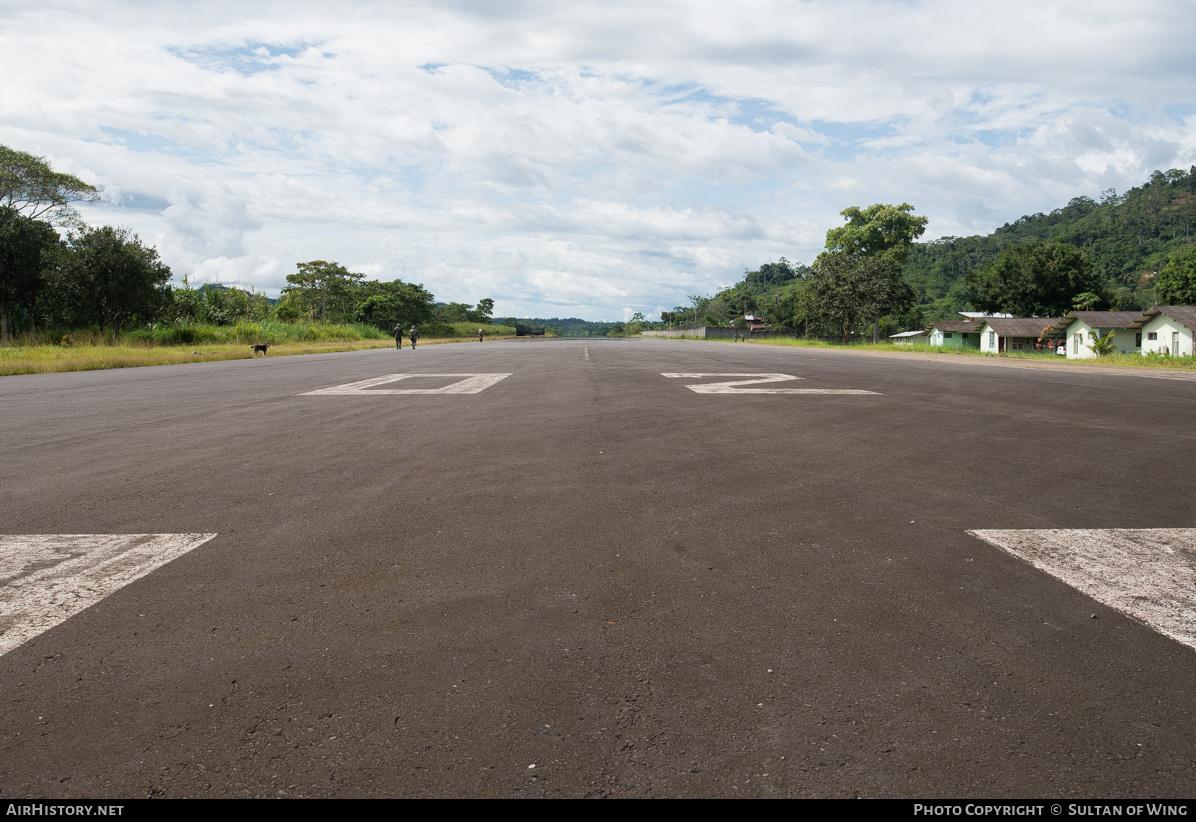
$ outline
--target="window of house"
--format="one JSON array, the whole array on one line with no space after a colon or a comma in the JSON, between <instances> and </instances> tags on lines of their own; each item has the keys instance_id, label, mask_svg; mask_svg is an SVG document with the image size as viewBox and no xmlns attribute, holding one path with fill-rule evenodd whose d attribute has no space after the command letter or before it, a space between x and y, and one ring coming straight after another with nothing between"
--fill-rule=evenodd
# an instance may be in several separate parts
<instances>
[{"instance_id":1,"label":"window of house","mask_svg":"<svg viewBox=\"0 0 1196 822\"><path fill-rule=\"evenodd\" d=\"M1024 340L1019 339L1015 339L1011 342L1011 346L1013 350L1023 350L1024 346Z\"/></svg>"},{"instance_id":2,"label":"window of house","mask_svg":"<svg viewBox=\"0 0 1196 822\"><path fill-rule=\"evenodd\" d=\"M952 332L944 332L943 335L944 339L947 339L952 338L953 335Z\"/></svg>"},{"instance_id":3,"label":"window of house","mask_svg":"<svg viewBox=\"0 0 1196 822\"><path fill-rule=\"evenodd\" d=\"M991 331L988 334L988 347L992 350L995 346L995 332Z\"/></svg>"},{"instance_id":4,"label":"window of house","mask_svg":"<svg viewBox=\"0 0 1196 822\"><path fill-rule=\"evenodd\" d=\"M1140 348L1142 344L1142 333L1138 331L1135 335L1135 348Z\"/></svg>"},{"instance_id":5,"label":"window of house","mask_svg":"<svg viewBox=\"0 0 1196 822\"><path fill-rule=\"evenodd\" d=\"M1147 337L1148 341L1157 341L1157 332L1148 332Z\"/></svg>"}]
</instances>

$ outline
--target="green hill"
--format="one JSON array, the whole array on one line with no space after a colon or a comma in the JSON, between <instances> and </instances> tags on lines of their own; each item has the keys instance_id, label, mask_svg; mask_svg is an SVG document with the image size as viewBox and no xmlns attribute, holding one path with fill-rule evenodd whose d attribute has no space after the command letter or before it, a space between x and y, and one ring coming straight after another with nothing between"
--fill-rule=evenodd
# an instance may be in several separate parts
<instances>
[{"instance_id":1,"label":"green hill","mask_svg":"<svg viewBox=\"0 0 1196 822\"><path fill-rule=\"evenodd\" d=\"M942 319L966 308L969 295L966 280L968 273L999 257L1006 248L1028 242L1064 242L1083 250L1106 279L1106 306L1128 310L1149 307L1153 300L1152 274L1163 267L1172 253L1196 241L1196 165L1188 171L1155 172L1149 181L1119 196L1112 188L1101 195L1100 203L1086 196L1075 197L1065 206L1046 214L1026 215L986 236L950 237L912 247L903 273L917 292L925 319Z\"/></svg>"}]
</instances>

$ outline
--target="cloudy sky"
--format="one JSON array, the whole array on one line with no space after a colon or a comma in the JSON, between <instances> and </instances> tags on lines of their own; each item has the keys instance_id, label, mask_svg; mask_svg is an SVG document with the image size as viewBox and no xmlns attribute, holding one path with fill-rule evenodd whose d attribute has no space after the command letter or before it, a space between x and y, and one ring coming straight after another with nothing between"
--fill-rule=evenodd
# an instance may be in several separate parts
<instances>
[{"instance_id":1,"label":"cloudy sky","mask_svg":"<svg viewBox=\"0 0 1196 822\"><path fill-rule=\"evenodd\" d=\"M330 3L0 2L0 143L34 153L104 189L104 203L83 210L88 223L126 225L157 247L176 275L278 292L298 261L331 259L374 278L420 282L446 302L495 298L497 315L624 319L636 310L650 315L739 280L744 270L780 257L809 263L846 206L908 202L930 219L926 238L983 233L1025 214L1060 207L1072 197L1137 186L1153 171L1196 164L1196 16L1189 1L795 2L543 2L539 0Z\"/></svg>"}]
</instances>

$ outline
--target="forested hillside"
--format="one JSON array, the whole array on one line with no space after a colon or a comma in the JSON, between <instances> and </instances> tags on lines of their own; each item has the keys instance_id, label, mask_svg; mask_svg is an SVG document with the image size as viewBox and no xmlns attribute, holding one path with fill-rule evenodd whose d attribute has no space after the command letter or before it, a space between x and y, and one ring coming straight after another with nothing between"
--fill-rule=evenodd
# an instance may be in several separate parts
<instances>
[{"instance_id":1,"label":"forested hillside","mask_svg":"<svg viewBox=\"0 0 1196 822\"><path fill-rule=\"evenodd\" d=\"M932 242L908 244L901 272L913 295L888 301L884 309L866 309L867 293L877 283L835 284L818 274L826 266L814 261L811 267L782 260L745 272L742 281L712 296L690 295L690 303L662 314L663 325L725 325L742 321L745 312L761 316L775 327L816 336L842 334L863 319L876 320L880 334L921 327L928 320L954 318L958 311L972 309L1016 311L1014 304L1026 301L997 297L993 285L1002 278L1002 267L1017 266L1017 260L1067 259L1082 292L1063 294L1061 307L1042 305L1034 310L1043 316L1071 308L1076 298L1093 308L1132 310L1149 308L1165 294L1179 300L1191 283L1196 243L1196 165L1188 171L1155 172L1149 181L1120 195L1110 188L1098 201L1082 195L1050 213L1024 216L986 236L946 237ZM834 303L854 303L855 320L846 322L835 310ZM828 251L818 258L825 263L841 252L828 234ZM1011 281L1005 291L1023 287Z\"/></svg>"},{"instance_id":2,"label":"forested hillside","mask_svg":"<svg viewBox=\"0 0 1196 822\"><path fill-rule=\"evenodd\" d=\"M1031 242L1063 242L1082 250L1105 279L1104 307L1129 310L1148 307L1154 301L1152 275L1164 267L1172 253L1196 241L1196 165L1187 172L1176 170L1154 173L1149 181L1119 196L1112 188L1102 194L1099 203L1088 196L1076 196L1065 206L1046 214L1029 215L1004 225L988 236L951 237L912 246L904 271L907 281L913 286L926 319L944 319L963 309L970 298L966 275L997 259L1009 247Z\"/></svg>"}]
</instances>

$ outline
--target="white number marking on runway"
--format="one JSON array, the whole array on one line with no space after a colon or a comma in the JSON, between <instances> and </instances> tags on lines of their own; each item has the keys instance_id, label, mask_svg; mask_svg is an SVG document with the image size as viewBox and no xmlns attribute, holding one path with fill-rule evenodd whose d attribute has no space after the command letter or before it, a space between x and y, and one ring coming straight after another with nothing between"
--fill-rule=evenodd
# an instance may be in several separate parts
<instances>
[{"instance_id":1,"label":"white number marking on runway","mask_svg":"<svg viewBox=\"0 0 1196 822\"><path fill-rule=\"evenodd\" d=\"M1107 606L1119 611L1184 644L1196 649L1196 529L1124 529L1078 530L1049 529L1045 530L976 530L969 533L1029 563Z\"/></svg>"},{"instance_id":2,"label":"white number marking on runway","mask_svg":"<svg viewBox=\"0 0 1196 822\"><path fill-rule=\"evenodd\" d=\"M716 377L732 377L741 379L720 382L685 385L693 392L707 394L839 394L874 395L879 392L853 389L745 388L741 386L798 380L802 378L786 374L772 373L661 373L666 378L698 379Z\"/></svg>"},{"instance_id":3,"label":"white number marking on runway","mask_svg":"<svg viewBox=\"0 0 1196 822\"><path fill-rule=\"evenodd\" d=\"M412 374L390 374L303 393L299 396L346 395L427 395L450 394L476 394L510 376L510 373L490 373L486 374L468 373L440 374L410 373ZM420 377L443 378L462 378L457 381L439 388L387 389L379 389L375 387L407 379Z\"/></svg>"},{"instance_id":4,"label":"white number marking on runway","mask_svg":"<svg viewBox=\"0 0 1196 822\"><path fill-rule=\"evenodd\" d=\"M52 535L0 535L0 656L98 602L115 591L210 540L215 534L106 534Z\"/></svg>"}]
</instances>

